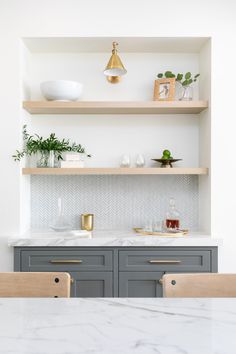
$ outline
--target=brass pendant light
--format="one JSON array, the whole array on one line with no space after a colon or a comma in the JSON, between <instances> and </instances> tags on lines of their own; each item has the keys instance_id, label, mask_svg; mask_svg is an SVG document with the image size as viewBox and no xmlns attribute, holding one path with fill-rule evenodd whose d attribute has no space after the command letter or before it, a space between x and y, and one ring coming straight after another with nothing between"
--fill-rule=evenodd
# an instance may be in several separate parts
<instances>
[{"instance_id":1,"label":"brass pendant light","mask_svg":"<svg viewBox=\"0 0 236 354\"><path fill-rule=\"evenodd\" d=\"M117 53L117 48L116 48L118 44L117 42L113 42L113 46L112 53L111 57L104 71L104 75L107 76L107 80L111 83L117 83L121 80L121 76L127 73L127 71L123 65L120 58Z\"/></svg>"}]
</instances>

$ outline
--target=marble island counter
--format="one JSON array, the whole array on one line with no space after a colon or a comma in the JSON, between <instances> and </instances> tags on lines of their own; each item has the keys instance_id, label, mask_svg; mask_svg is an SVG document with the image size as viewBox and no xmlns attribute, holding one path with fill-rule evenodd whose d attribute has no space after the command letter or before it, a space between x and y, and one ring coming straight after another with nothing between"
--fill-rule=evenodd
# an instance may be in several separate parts
<instances>
[{"instance_id":1,"label":"marble island counter","mask_svg":"<svg viewBox=\"0 0 236 354\"><path fill-rule=\"evenodd\" d=\"M1 310L0 323L1 340L0 353L37 354L76 354L80 353L109 354L113 353L126 354L149 354L153 353L166 354L233 354L236 343L235 331L236 321L236 299L143 299L103 299L0 299Z\"/></svg>"},{"instance_id":2,"label":"marble island counter","mask_svg":"<svg viewBox=\"0 0 236 354\"><path fill-rule=\"evenodd\" d=\"M211 236L200 232L190 233L188 235L180 237L178 236L169 237L157 236L142 236L131 231L104 230L94 231L87 236L76 236L69 232L65 232L61 233L57 232L47 232L43 231L39 232L29 232L21 236L13 237L9 238L8 243L9 246L20 247L59 247L87 247L89 246L94 247L98 246L101 247L144 247L153 246L174 247L178 246L183 247L194 247L201 246L205 247L212 246L218 246L222 242L218 239L212 238Z\"/></svg>"}]
</instances>

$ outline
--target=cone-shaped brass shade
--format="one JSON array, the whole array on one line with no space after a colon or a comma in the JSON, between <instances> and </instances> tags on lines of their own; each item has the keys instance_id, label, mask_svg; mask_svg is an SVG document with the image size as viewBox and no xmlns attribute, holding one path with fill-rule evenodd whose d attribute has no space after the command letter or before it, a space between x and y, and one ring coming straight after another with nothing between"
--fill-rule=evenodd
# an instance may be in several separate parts
<instances>
[{"instance_id":1,"label":"cone-shaped brass shade","mask_svg":"<svg viewBox=\"0 0 236 354\"><path fill-rule=\"evenodd\" d=\"M127 73L127 71L123 65L120 58L117 53L117 48L116 50L117 43L115 42L113 42L113 46L112 55L104 71L104 75L109 76L113 76L118 77L116 76L121 76Z\"/></svg>"}]
</instances>

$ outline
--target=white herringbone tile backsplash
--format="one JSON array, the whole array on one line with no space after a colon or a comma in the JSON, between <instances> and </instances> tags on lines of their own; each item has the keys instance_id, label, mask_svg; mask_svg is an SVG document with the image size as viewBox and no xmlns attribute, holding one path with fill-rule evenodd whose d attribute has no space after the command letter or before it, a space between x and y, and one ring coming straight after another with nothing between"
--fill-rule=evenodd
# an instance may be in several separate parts
<instances>
[{"instance_id":1,"label":"white herringbone tile backsplash","mask_svg":"<svg viewBox=\"0 0 236 354\"><path fill-rule=\"evenodd\" d=\"M31 227L34 229L48 228L52 220L57 214L57 199L61 196L63 204L64 214L72 223L74 228L80 228L80 215L83 213L93 213L95 216L95 229L112 229L127 230L136 227L143 226L147 221L158 220L162 220L165 216L168 205L169 198L173 196L176 200L177 209L181 212L181 226L193 230L198 230L198 177L185 175L175 176L162 176L157 176L31 176Z\"/></svg>"}]
</instances>

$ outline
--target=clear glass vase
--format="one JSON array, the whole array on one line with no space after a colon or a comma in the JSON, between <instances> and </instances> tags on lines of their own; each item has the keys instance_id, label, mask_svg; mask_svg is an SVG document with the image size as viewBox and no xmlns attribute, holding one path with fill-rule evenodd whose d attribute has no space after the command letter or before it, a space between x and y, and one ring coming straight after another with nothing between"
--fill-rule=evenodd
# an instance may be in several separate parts
<instances>
[{"instance_id":1,"label":"clear glass vase","mask_svg":"<svg viewBox=\"0 0 236 354\"><path fill-rule=\"evenodd\" d=\"M183 86L181 87L180 96L179 100L182 101L189 101L193 100L193 87L190 85L186 86Z\"/></svg>"},{"instance_id":2,"label":"clear glass vase","mask_svg":"<svg viewBox=\"0 0 236 354\"><path fill-rule=\"evenodd\" d=\"M136 166L137 168L141 168L145 166L145 159L143 155L139 154L138 154L136 158Z\"/></svg>"},{"instance_id":3,"label":"clear glass vase","mask_svg":"<svg viewBox=\"0 0 236 354\"><path fill-rule=\"evenodd\" d=\"M131 163L130 156L125 154L126 155L123 155L121 160L120 167L123 168L130 167Z\"/></svg>"},{"instance_id":4,"label":"clear glass vase","mask_svg":"<svg viewBox=\"0 0 236 354\"><path fill-rule=\"evenodd\" d=\"M40 151L38 154L37 163L37 167L42 168L54 168L55 166L55 152L53 151Z\"/></svg>"}]
</instances>

